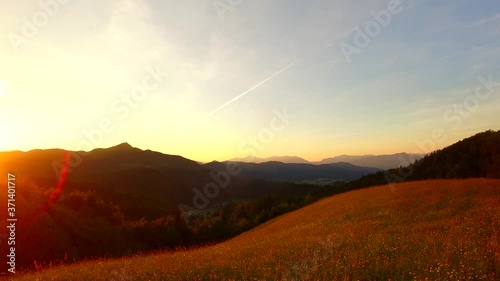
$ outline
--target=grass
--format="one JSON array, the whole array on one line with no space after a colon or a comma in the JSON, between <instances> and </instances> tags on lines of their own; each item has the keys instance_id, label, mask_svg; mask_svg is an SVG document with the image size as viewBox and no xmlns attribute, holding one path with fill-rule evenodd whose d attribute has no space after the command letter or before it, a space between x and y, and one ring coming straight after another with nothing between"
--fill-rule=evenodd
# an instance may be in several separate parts
<instances>
[{"instance_id":1,"label":"grass","mask_svg":"<svg viewBox=\"0 0 500 281\"><path fill-rule=\"evenodd\" d=\"M284 215L224 243L200 248L110 260L93 261L61 266L24 274L17 273L13 280L343 280L499 280L500 271L500 180L471 179L467 180L437 180L397 184L393 193L387 185L349 192L328 198L294 212Z\"/></svg>"}]
</instances>

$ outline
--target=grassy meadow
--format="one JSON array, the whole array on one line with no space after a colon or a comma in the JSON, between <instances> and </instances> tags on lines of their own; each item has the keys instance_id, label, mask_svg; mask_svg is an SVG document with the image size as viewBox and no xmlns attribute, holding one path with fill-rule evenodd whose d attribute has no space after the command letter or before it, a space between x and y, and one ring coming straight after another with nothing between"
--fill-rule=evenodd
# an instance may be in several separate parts
<instances>
[{"instance_id":1,"label":"grassy meadow","mask_svg":"<svg viewBox=\"0 0 500 281\"><path fill-rule=\"evenodd\" d=\"M116 259L91 261L42 269L35 272L10 274L16 280L343 280L494 280L500 278L500 180L470 179L466 180L433 180L397 184L393 190L388 186L380 186L339 194L277 218L226 242L211 246Z\"/></svg>"}]
</instances>

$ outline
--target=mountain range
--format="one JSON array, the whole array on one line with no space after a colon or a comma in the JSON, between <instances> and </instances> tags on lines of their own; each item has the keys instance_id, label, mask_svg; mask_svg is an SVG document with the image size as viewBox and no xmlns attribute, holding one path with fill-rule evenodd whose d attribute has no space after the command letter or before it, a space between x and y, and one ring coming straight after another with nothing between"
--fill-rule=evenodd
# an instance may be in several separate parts
<instances>
[{"instance_id":1,"label":"mountain range","mask_svg":"<svg viewBox=\"0 0 500 281\"><path fill-rule=\"evenodd\" d=\"M242 171L239 177L250 179L261 179L271 181L308 182L306 183L329 183L337 181L349 181L357 179L365 175L380 171L380 169L367 167L361 167L346 163L337 163L316 165L311 164L285 163L274 161L269 162L257 163L231 162L213 162L203 165L207 168L214 171L219 171L223 170L227 163L234 163L241 167Z\"/></svg>"},{"instance_id":2,"label":"mountain range","mask_svg":"<svg viewBox=\"0 0 500 281\"><path fill-rule=\"evenodd\" d=\"M302 158L294 156L274 156L265 158L261 158L253 156L247 156L249 157L239 158L234 158L226 161L236 162L251 163L278 162L296 164L310 164L312 163Z\"/></svg>"},{"instance_id":3,"label":"mountain range","mask_svg":"<svg viewBox=\"0 0 500 281\"><path fill-rule=\"evenodd\" d=\"M204 207L216 206L232 200L247 200L258 199L271 194L290 193L305 193L316 190L319 186L309 185L305 186L292 183L327 183L337 181L350 181L379 170L378 169L359 167L345 163L317 165L307 164L287 164L279 162L270 162L258 164L227 162L223 163L215 162L203 165L180 156L163 154L158 152L136 148L126 142L106 149L99 148L89 152L77 151L67 151L60 149L0 152L0 172L15 171L17 177L45 188L57 186L64 166L68 164L68 174L64 186L65 190L73 190L92 191L105 200L117 203L129 218L136 219L143 217L156 217L162 214L174 212L180 204L191 206L201 202ZM212 186L218 185L217 197L201 196L208 185ZM228 175L228 164L235 166L240 173ZM68 152L71 157L65 164L65 158Z\"/></svg>"},{"instance_id":4,"label":"mountain range","mask_svg":"<svg viewBox=\"0 0 500 281\"><path fill-rule=\"evenodd\" d=\"M385 170L395 168L407 166L415 161L420 159L426 155L423 154L395 153L397 154L379 155L342 155L330 158L326 158L320 161L315 162L311 162L305 159L295 156L276 156L264 158L254 157L256 156L250 156L243 158L234 158L227 161L251 163L280 162L290 164L314 164L318 165L338 163L342 162L351 164L356 166L376 168Z\"/></svg>"}]
</instances>

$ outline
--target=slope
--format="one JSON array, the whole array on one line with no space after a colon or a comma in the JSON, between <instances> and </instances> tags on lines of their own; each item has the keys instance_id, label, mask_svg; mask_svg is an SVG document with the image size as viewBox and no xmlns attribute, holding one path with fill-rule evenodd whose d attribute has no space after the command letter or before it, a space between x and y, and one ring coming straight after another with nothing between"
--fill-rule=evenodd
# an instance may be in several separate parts
<instances>
[{"instance_id":1,"label":"slope","mask_svg":"<svg viewBox=\"0 0 500 281\"><path fill-rule=\"evenodd\" d=\"M387 185L348 192L325 199L299 210L282 216L224 243L190 250L182 250L114 260L89 262L57 267L27 275L17 275L14 280L224 280L414 280L466 280L495 280L500 272L500 180L469 179L465 180L435 180L397 184L393 193Z\"/></svg>"}]
</instances>

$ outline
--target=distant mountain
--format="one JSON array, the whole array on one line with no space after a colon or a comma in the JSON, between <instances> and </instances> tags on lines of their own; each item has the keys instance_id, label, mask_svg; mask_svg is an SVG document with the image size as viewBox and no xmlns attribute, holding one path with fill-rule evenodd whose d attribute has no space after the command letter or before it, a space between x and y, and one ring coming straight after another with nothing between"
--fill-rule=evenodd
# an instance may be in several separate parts
<instances>
[{"instance_id":1,"label":"distant mountain","mask_svg":"<svg viewBox=\"0 0 500 281\"><path fill-rule=\"evenodd\" d=\"M247 156L249 157L241 158L234 158L227 161L234 162L255 163L275 162L290 163L295 163L306 164L310 163L310 162L302 158L294 156L274 156L266 158L261 158L253 156Z\"/></svg>"},{"instance_id":2,"label":"distant mountain","mask_svg":"<svg viewBox=\"0 0 500 281\"><path fill-rule=\"evenodd\" d=\"M159 215L171 212L176 209L178 202L191 202L193 195L191 190L195 187L201 187L212 180L209 176L207 170L195 162L180 156L168 155L157 152L135 148L126 143L106 149L96 149L89 152L71 152L71 156L69 163L69 171L64 188L66 190L92 190L104 199L117 203L125 213L135 218L140 218L144 214ZM24 178L41 187L47 188L56 186L59 180L58 176L64 164L65 151L60 149L53 149L49 150L36 150L25 152L18 151L8 152L0 152L0 171L14 171L19 178ZM225 198L223 191L220 198Z\"/></svg>"},{"instance_id":3,"label":"distant mountain","mask_svg":"<svg viewBox=\"0 0 500 281\"><path fill-rule=\"evenodd\" d=\"M330 158L327 158L317 162L310 162L302 158L294 156L276 156L265 158L250 156L242 158L234 158L228 161L232 162L255 163L278 162L293 164L318 164L316 165L339 163L349 163L356 166L376 168L385 170L407 165L423 157L423 154L419 154L397 153L398 154L382 155L342 155Z\"/></svg>"},{"instance_id":4,"label":"distant mountain","mask_svg":"<svg viewBox=\"0 0 500 281\"><path fill-rule=\"evenodd\" d=\"M422 158L425 155L419 154L397 153L398 154L384 155L365 155L359 156L347 155L343 155L331 158L324 159L321 161L315 163L320 164L327 164L341 162L346 162L358 166L379 168L385 170L395 168L402 166L406 166L411 163Z\"/></svg>"},{"instance_id":5,"label":"distant mountain","mask_svg":"<svg viewBox=\"0 0 500 281\"><path fill-rule=\"evenodd\" d=\"M351 163L349 162L353 161L368 157L373 157L376 155L340 155L333 157L324 159L320 161L319 161L313 163L320 164L327 164L341 162L346 162Z\"/></svg>"},{"instance_id":6,"label":"distant mountain","mask_svg":"<svg viewBox=\"0 0 500 281\"><path fill-rule=\"evenodd\" d=\"M349 181L357 179L365 175L379 171L380 169L368 167L361 167L346 163L339 163L318 165L308 164L285 163L273 161L274 162L256 163L251 163L235 162L242 168L242 172L240 178L258 179L274 181L309 182L322 182ZM225 168L227 162L213 162L203 165L209 170L219 171Z\"/></svg>"}]
</instances>

